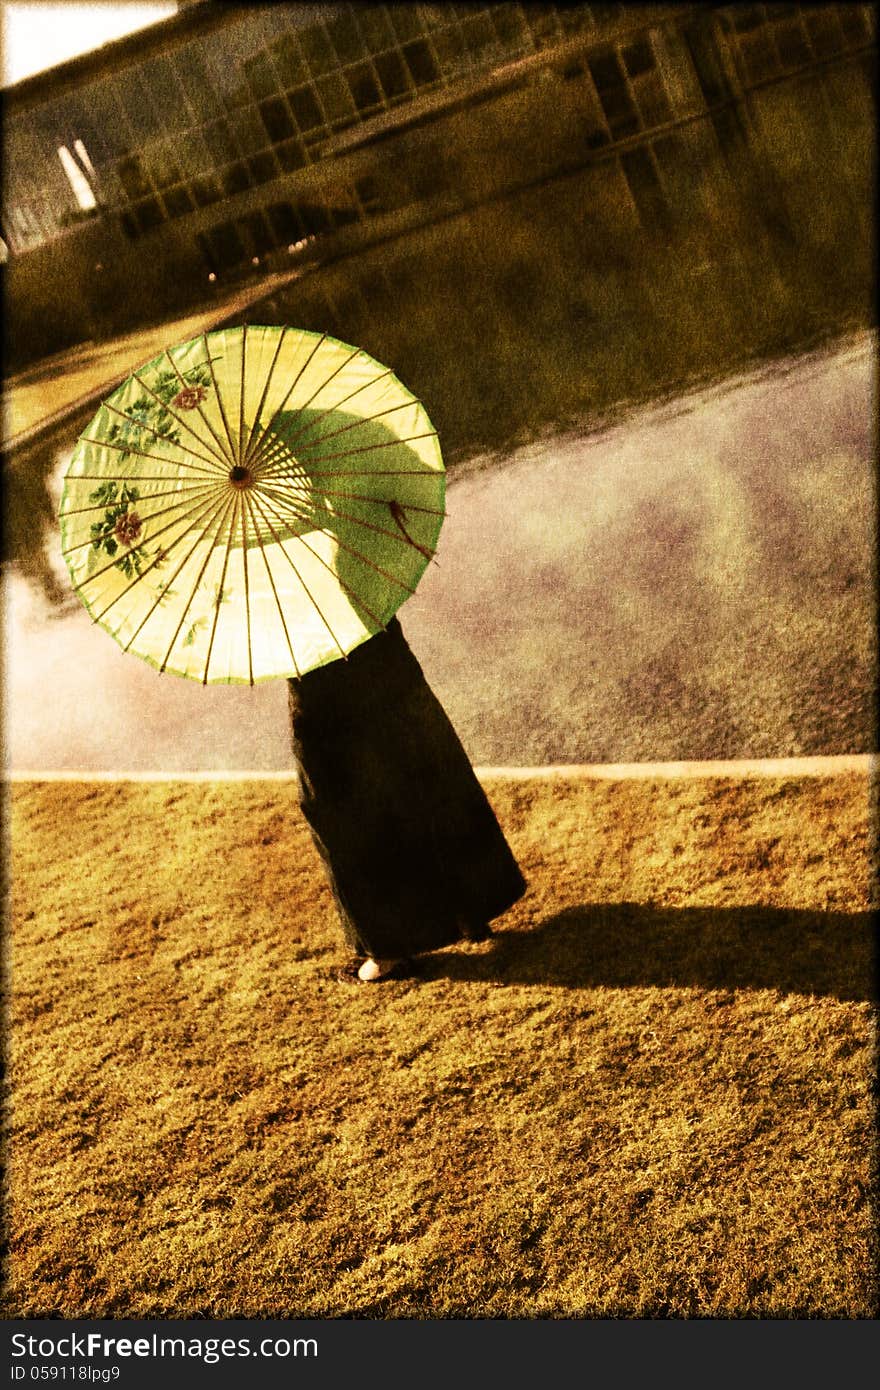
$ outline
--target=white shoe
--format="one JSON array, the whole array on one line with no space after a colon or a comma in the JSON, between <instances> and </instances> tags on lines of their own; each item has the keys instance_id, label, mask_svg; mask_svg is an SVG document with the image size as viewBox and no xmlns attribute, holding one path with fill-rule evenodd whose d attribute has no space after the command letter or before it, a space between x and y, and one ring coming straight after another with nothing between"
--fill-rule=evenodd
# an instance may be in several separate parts
<instances>
[{"instance_id":1,"label":"white shoe","mask_svg":"<svg viewBox=\"0 0 880 1390\"><path fill-rule=\"evenodd\" d=\"M394 970L399 963L398 959L388 960L377 960L369 956L360 967L357 973L358 979L364 982L376 982L384 978Z\"/></svg>"}]
</instances>

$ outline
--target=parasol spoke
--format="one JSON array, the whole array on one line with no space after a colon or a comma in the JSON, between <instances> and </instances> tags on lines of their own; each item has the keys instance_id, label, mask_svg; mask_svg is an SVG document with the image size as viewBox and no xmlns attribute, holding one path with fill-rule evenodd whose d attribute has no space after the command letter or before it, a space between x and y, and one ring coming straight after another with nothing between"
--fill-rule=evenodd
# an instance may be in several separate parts
<instances>
[{"instance_id":1,"label":"parasol spoke","mask_svg":"<svg viewBox=\"0 0 880 1390\"><path fill-rule=\"evenodd\" d=\"M234 505L237 494L233 493L228 499L222 515L213 541L208 547L207 552L189 598L185 605L171 641L159 668L160 672L164 672L187 615L191 607L213 553L214 547L219 539L225 524L229 511ZM205 539L204 533L193 549L193 553L199 543Z\"/></svg>"},{"instance_id":2,"label":"parasol spoke","mask_svg":"<svg viewBox=\"0 0 880 1390\"><path fill-rule=\"evenodd\" d=\"M362 597L355 592L338 574L327 561L304 537L300 536L297 540L324 566L333 576L335 581L348 597L354 606L362 610L373 623L380 627L385 625L382 619L371 610Z\"/></svg>"},{"instance_id":3,"label":"parasol spoke","mask_svg":"<svg viewBox=\"0 0 880 1390\"><path fill-rule=\"evenodd\" d=\"M238 495L241 503L240 510L241 533L242 539L242 555L245 601L246 630L248 655L249 680L250 686L254 685L253 670L253 661L251 631L251 619L249 582L246 509L244 503L244 492Z\"/></svg>"},{"instance_id":4,"label":"parasol spoke","mask_svg":"<svg viewBox=\"0 0 880 1390\"><path fill-rule=\"evenodd\" d=\"M195 551L202 537L200 535L157 594L156 598L123 650L128 650L145 624L166 597L173 583ZM101 613L95 616L95 621L101 621L115 604L141 582L150 571L158 567L167 557L160 552L151 563L108 603ZM223 503L222 498L208 504L197 518L194 524L200 523L204 520L205 525L211 525Z\"/></svg>"},{"instance_id":5,"label":"parasol spoke","mask_svg":"<svg viewBox=\"0 0 880 1390\"><path fill-rule=\"evenodd\" d=\"M285 335L288 331L286 324L282 329L277 341L272 361L265 379L259 403L253 419L250 426L247 443L243 449L241 461L245 462L249 456L255 433L258 427L258 423L268 395L269 387L274 370L283 345Z\"/></svg>"},{"instance_id":6,"label":"parasol spoke","mask_svg":"<svg viewBox=\"0 0 880 1390\"><path fill-rule=\"evenodd\" d=\"M226 576L235 528L237 514L240 502L241 495L237 490L233 496L233 508L217 596L214 606L214 613L203 677L202 684L207 685L208 675L215 637L224 590Z\"/></svg>"},{"instance_id":7,"label":"parasol spoke","mask_svg":"<svg viewBox=\"0 0 880 1390\"><path fill-rule=\"evenodd\" d=\"M260 449L262 443L275 421L284 409L287 403L306 370L321 346L326 340L328 336L325 332L317 339L307 357L299 369L293 381L287 391L281 403L276 409L265 427L255 440L251 439L244 461L245 466L250 466L255 453ZM277 354L272 365L273 371L277 360Z\"/></svg>"},{"instance_id":8,"label":"parasol spoke","mask_svg":"<svg viewBox=\"0 0 880 1390\"><path fill-rule=\"evenodd\" d=\"M163 526L149 538L152 543L174 527L189 519L194 514L199 511L200 503L179 517ZM77 593L87 584L100 577L118 565L118 559L111 559L107 564L89 574L81 582L74 584L74 588ZM65 553L70 555L70 549Z\"/></svg>"},{"instance_id":9,"label":"parasol spoke","mask_svg":"<svg viewBox=\"0 0 880 1390\"><path fill-rule=\"evenodd\" d=\"M367 502L389 507L399 506L408 511L413 511L443 517L447 515L445 509L425 506L407 501L403 502L398 498L391 498L368 496L357 493L344 492L333 489L321 487L320 492L326 497ZM417 475L430 479L434 479L439 475L432 474Z\"/></svg>"},{"instance_id":10,"label":"parasol spoke","mask_svg":"<svg viewBox=\"0 0 880 1390\"><path fill-rule=\"evenodd\" d=\"M344 658L347 654L322 610L299 571L293 559L288 553L256 495L253 495L254 506L259 510L275 541L279 547L280 553L284 555L303 589L340 653Z\"/></svg>"},{"instance_id":11,"label":"parasol spoke","mask_svg":"<svg viewBox=\"0 0 880 1390\"><path fill-rule=\"evenodd\" d=\"M308 399L296 408L298 414L304 412L315 399L338 374L357 356L361 354L361 349L354 349L316 389ZM278 409L263 436L264 441L268 430L281 412L281 408ZM256 461L259 462L260 455L259 451L256 456Z\"/></svg>"},{"instance_id":12,"label":"parasol spoke","mask_svg":"<svg viewBox=\"0 0 880 1390\"><path fill-rule=\"evenodd\" d=\"M245 388L245 369L247 334L247 323L242 326L242 340L239 409L239 423L237 460L241 465L243 455ZM244 517L244 511L242 507L242 520Z\"/></svg>"},{"instance_id":13,"label":"parasol spoke","mask_svg":"<svg viewBox=\"0 0 880 1390\"><path fill-rule=\"evenodd\" d=\"M366 389L375 385L380 381L394 374L389 368L378 376L362 384L313 417L298 431L289 436L289 442L293 443L298 440L324 418L334 413L344 404ZM365 417L358 418L355 423L361 423L369 419L378 417ZM404 405L413 405L415 401L406 401ZM397 406L393 409L398 409L402 406Z\"/></svg>"},{"instance_id":14,"label":"parasol spoke","mask_svg":"<svg viewBox=\"0 0 880 1390\"><path fill-rule=\"evenodd\" d=\"M146 384L138 374L134 372L132 379L156 401L170 416L215 457L218 463L225 467L234 461L222 451L215 455L208 442L196 431L172 408L171 404L164 401ZM184 380L179 373L174 367L179 379ZM197 407L201 415L201 407ZM211 434L216 438L212 429Z\"/></svg>"},{"instance_id":15,"label":"parasol spoke","mask_svg":"<svg viewBox=\"0 0 880 1390\"><path fill-rule=\"evenodd\" d=\"M171 472L155 475L129 472L125 474L110 474L104 473L94 474L86 473L68 474L64 480L66 485L71 485L81 481L98 482L115 482L128 484L146 482L167 482L173 480L175 474ZM223 475L217 470L197 470L203 478L209 478L216 483L223 481ZM141 457L150 457L143 454Z\"/></svg>"},{"instance_id":16,"label":"parasol spoke","mask_svg":"<svg viewBox=\"0 0 880 1390\"><path fill-rule=\"evenodd\" d=\"M347 459L353 456L389 448L403 446L419 440L436 437L437 433L434 429L423 434L385 441L370 445L361 446L325 455L319 460L323 463L337 459ZM335 470L325 471L308 468L308 477L339 476L348 475ZM260 477L282 475L291 471L288 466L278 469L269 469ZM406 470L414 475L428 474L434 471L426 467L419 470Z\"/></svg>"},{"instance_id":17,"label":"parasol spoke","mask_svg":"<svg viewBox=\"0 0 880 1390\"><path fill-rule=\"evenodd\" d=\"M382 418L403 409L411 409L414 402L406 401L369 416L359 417L342 426L335 430L323 434L312 440L307 440L303 443L298 444L296 452L299 458L305 450L319 447L327 441L347 432ZM296 442L298 438L293 436L290 442ZM312 420L310 425L316 422Z\"/></svg>"},{"instance_id":18,"label":"parasol spoke","mask_svg":"<svg viewBox=\"0 0 880 1390\"><path fill-rule=\"evenodd\" d=\"M102 531L90 536L85 540L69 546L66 554L71 554L93 545L98 546L103 541L113 536L118 523L118 519L106 526ZM144 524L152 521L173 511L179 510L180 506L187 505L190 499L186 498L177 504L164 507L144 518L140 518ZM211 492L216 492L219 485L206 483L201 488L202 493ZM97 505L90 509L98 513L106 509L102 506ZM154 536L148 538L153 541Z\"/></svg>"},{"instance_id":19,"label":"parasol spoke","mask_svg":"<svg viewBox=\"0 0 880 1390\"><path fill-rule=\"evenodd\" d=\"M265 549L259 527L254 517L252 501L250 493L246 491L243 494L246 505L251 515L251 519L259 550L263 560L269 584L271 588L292 661L296 677L300 677L300 670L295 655L284 613L275 582Z\"/></svg>"},{"instance_id":20,"label":"parasol spoke","mask_svg":"<svg viewBox=\"0 0 880 1390\"><path fill-rule=\"evenodd\" d=\"M234 462L234 459L226 454L226 447L205 413L201 401L197 399L195 405L199 415L219 449L221 457L227 462ZM207 348L208 344L204 343L205 351L205 362L195 364L199 366L207 365L210 373L222 415L222 403L214 374L213 363ZM171 356L170 351L166 348L164 354L181 383L182 388L186 389L191 386L179 369ZM201 439L197 432L191 431L196 437ZM206 447L210 447L205 440Z\"/></svg>"},{"instance_id":21,"label":"parasol spoke","mask_svg":"<svg viewBox=\"0 0 880 1390\"><path fill-rule=\"evenodd\" d=\"M232 433L227 416L222 393L220 392L217 382L213 363L207 343L207 333L202 333L202 339L206 360L214 388L218 407L221 415L229 446L229 458L234 467L236 462L240 462L240 455L234 442ZM217 440L218 444L222 443L212 428L212 433ZM200 404L199 406L200 414L205 418ZM211 427L206 418L205 423Z\"/></svg>"},{"instance_id":22,"label":"parasol spoke","mask_svg":"<svg viewBox=\"0 0 880 1390\"><path fill-rule=\"evenodd\" d=\"M103 407L107 410L141 429L145 429L155 437L167 441L166 437L157 429L146 422L138 420L106 402ZM183 446L178 443L174 447L179 450L186 448L192 456L210 465L214 472L221 473L225 472L225 464L220 464L215 457L196 453L189 445ZM88 439L84 442L99 444L101 448L108 448L135 455L139 453L134 446L120 445L103 440ZM141 456L159 459L167 463L177 462L176 458L172 460L162 456L144 454ZM185 459L181 461L184 466L191 466Z\"/></svg>"},{"instance_id":23,"label":"parasol spoke","mask_svg":"<svg viewBox=\"0 0 880 1390\"><path fill-rule=\"evenodd\" d=\"M392 508L400 504L389 504L392 519L396 522L398 530L391 530L359 517L339 510L335 511L312 501L312 510L345 522L350 522L373 532L409 545L424 554L424 549L409 537L402 528ZM278 490L268 485L263 485L260 492L278 497ZM314 498L326 495L316 489L310 489L311 497ZM372 503L372 499L362 499L366 502Z\"/></svg>"},{"instance_id":24,"label":"parasol spoke","mask_svg":"<svg viewBox=\"0 0 880 1390\"><path fill-rule=\"evenodd\" d=\"M218 487L217 483L201 483L183 484L167 490L142 494L137 499L138 503L146 501L150 502L165 497L179 496L185 493L190 494L194 492L202 491L207 487ZM91 513L99 513L105 511L105 504L91 502L88 506L72 508L68 507L64 509L64 516L69 517ZM109 480L104 481L121 481L128 484L145 481L141 476L123 479ZM154 480L165 482L171 481L168 477Z\"/></svg>"},{"instance_id":25,"label":"parasol spoke","mask_svg":"<svg viewBox=\"0 0 880 1390\"><path fill-rule=\"evenodd\" d=\"M381 576L402 588L409 594L413 594L416 591L397 576L390 573L376 563L373 559L341 539L331 528L314 525L312 530L325 535L335 543L337 548L356 558ZM283 512L275 505L273 509L276 516L282 521L286 519ZM267 504L271 501L263 491L262 495ZM291 538L304 543L302 536ZM335 515L325 509L320 509L325 511L327 515Z\"/></svg>"},{"instance_id":26,"label":"parasol spoke","mask_svg":"<svg viewBox=\"0 0 880 1390\"><path fill-rule=\"evenodd\" d=\"M126 453L134 459L151 459L159 463L167 463L170 468L189 468L190 472L208 474L214 478L222 478L222 468L212 459L203 459L202 455L192 452L192 457L210 465L206 468L197 468L187 457L171 459L161 453L147 453L145 449L136 449L135 446L122 443L111 443L104 439L89 439L87 435L82 435L81 443L91 443L98 449L113 449L119 453ZM132 474L128 473L124 478L114 478L105 473L97 474L102 482L133 482ZM76 482L76 478L84 478L95 477L95 474L81 473L68 473L66 482ZM125 420L131 420L131 416L124 416ZM107 406L107 410L113 410L113 406ZM143 474L139 472L138 477L143 479ZM164 440L164 434L157 437ZM117 409L114 414L121 414Z\"/></svg>"}]
</instances>

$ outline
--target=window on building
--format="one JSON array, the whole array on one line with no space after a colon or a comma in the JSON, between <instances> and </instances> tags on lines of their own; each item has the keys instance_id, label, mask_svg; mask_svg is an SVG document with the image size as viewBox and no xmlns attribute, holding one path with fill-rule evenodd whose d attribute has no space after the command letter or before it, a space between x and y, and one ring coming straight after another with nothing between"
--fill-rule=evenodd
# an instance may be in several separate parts
<instances>
[{"instance_id":1,"label":"window on building","mask_svg":"<svg viewBox=\"0 0 880 1390\"><path fill-rule=\"evenodd\" d=\"M138 157L129 155L117 162L116 171L120 183L127 197L133 201L138 199L150 191L150 186Z\"/></svg>"},{"instance_id":2,"label":"window on building","mask_svg":"<svg viewBox=\"0 0 880 1390\"><path fill-rule=\"evenodd\" d=\"M198 235L197 241L202 250L206 263L215 274L221 273L238 265L245 259L245 250L238 232L232 221L218 225Z\"/></svg>"},{"instance_id":3,"label":"window on building","mask_svg":"<svg viewBox=\"0 0 880 1390\"><path fill-rule=\"evenodd\" d=\"M323 25L319 24L303 29L299 34L300 44L310 71L314 75L319 75L333 69L337 62L335 52Z\"/></svg>"},{"instance_id":4,"label":"window on building","mask_svg":"<svg viewBox=\"0 0 880 1390\"><path fill-rule=\"evenodd\" d=\"M219 200L222 195L217 179L209 174L192 178L189 185L193 198L198 206L208 206Z\"/></svg>"},{"instance_id":5,"label":"window on building","mask_svg":"<svg viewBox=\"0 0 880 1390\"><path fill-rule=\"evenodd\" d=\"M868 12L862 5L845 4L840 7L839 17L841 26L847 42L852 46L860 46L869 42L871 38L871 32Z\"/></svg>"},{"instance_id":6,"label":"window on building","mask_svg":"<svg viewBox=\"0 0 880 1390\"><path fill-rule=\"evenodd\" d=\"M162 225L165 219L160 203L156 198L150 198L132 206L131 210L138 230L143 233Z\"/></svg>"},{"instance_id":7,"label":"window on building","mask_svg":"<svg viewBox=\"0 0 880 1390\"><path fill-rule=\"evenodd\" d=\"M223 193L227 196L232 196L249 188L252 182L245 163L241 161L237 161L220 170L219 177Z\"/></svg>"},{"instance_id":8,"label":"window on building","mask_svg":"<svg viewBox=\"0 0 880 1390\"><path fill-rule=\"evenodd\" d=\"M73 143L73 151L88 174L93 178L97 178L97 174L87 150L82 140L78 138Z\"/></svg>"},{"instance_id":9,"label":"window on building","mask_svg":"<svg viewBox=\"0 0 880 1390\"><path fill-rule=\"evenodd\" d=\"M356 62L366 56L366 47L364 39L349 7L345 7L347 11L327 21L327 31L340 63L344 65Z\"/></svg>"},{"instance_id":10,"label":"window on building","mask_svg":"<svg viewBox=\"0 0 880 1390\"><path fill-rule=\"evenodd\" d=\"M183 176L173 143L169 141L158 141L144 149L144 159L153 184L158 190L181 182Z\"/></svg>"},{"instance_id":11,"label":"window on building","mask_svg":"<svg viewBox=\"0 0 880 1390\"><path fill-rule=\"evenodd\" d=\"M436 82L440 76L429 44L423 40L406 44L402 51L408 67L415 87L427 86Z\"/></svg>"},{"instance_id":12,"label":"window on building","mask_svg":"<svg viewBox=\"0 0 880 1390\"><path fill-rule=\"evenodd\" d=\"M647 231L666 230L669 223L668 209L663 187L654 162L652 152L644 146L639 146L620 155L620 163L637 208L642 225Z\"/></svg>"},{"instance_id":13,"label":"window on building","mask_svg":"<svg viewBox=\"0 0 880 1390\"><path fill-rule=\"evenodd\" d=\"M244 154L250 154L265 148L269 140L263 120L262 121L255 107L249 106L232 113L230 121L236 143Z\"/></svg>"},{"instance_id":14,"label":"window on building","mask_svg":"<svg viewBox=\"0 0 880 1390\"><path fill-rule=\"evenodd\" d=\"M522 6L531 34L533 43L536 50L544 49L555 44L559 39L558 18L552 6L536 4L527 4Z\"/></svg>"},{"instance_id":15,"label":"window on building","mask_svg":"<svg viewBox=\"0 0 880 1390\"><path fill-rule=\"evenodd\" d=\"M385 7L381 5L363 5L356 10L357 22L366 42L368 49L371 53L381 52L395 45L395 34Z\"/></svg>"},{"instance_id":16,"label":"window on building","mask_svg":"<svg viewBox=\"0 0 880 1390\"><path fill-rule=\"evenodd\" d=\"M400 54L393 50L386 53L377 55L374 59L375 68L386 99L393 102L397 98L410 95L410 84L408 80L407 72Z\"/></svg>"},{"instance_id":17,"label":"window on building","mask_svg":"<svg viewBox=\"0 0 880 1390\"><path fill-rule=\"evenodd\" d=\"M304 57L294 34L285 34L280 37L271 51L275 70L283 87L294 86L308 78L308 72Z\"/></svg>"},{"instance_id":18,"label":"window on building","mask_svg":"<svg viewBox=\"0 0 880 1390\"><path fill-rule=\"evenodd\" d=\"M386 7L387 13L397 38L401 43L418 36L423 32L422 20L417 6L409 4L394 4Z\"/></svg>"},{"instance_id":19,"label":"window on building","mask_svg":"<svg viewBox=\"0 0 880 1390\"><path fill-rule=\"evenodd\" d=\"M606 117L611 135L614 139L621 139L638 132L640 128L638 113L618 53L611 48L588 55L588 66Z\"/></svg>"},{"instance_id":20,"label":"window on building","mask_svg":"<svg viewBox=\"0 0 880 1390\"><path fill-rule=\"evenodd\" d=\"M369 112L381 105L381 95L375 75L370 64L365 62L346 70L346 76L355 106L360 112Z\"/></svg>"},{"instance_id":21,"label":"window on building","mask_svg":"<svg viewBox=\"0 0 880 1390\"><path fill-rule=\"evenodd\" d=\"M256 100L274 94L278 89L278 77L267 52L261 52L245 62L243 68L251 93Z\"/></svg>"},{"instance_id":22,"label":"window on building","mask_svg":"<svg viewBox=\"0 0 880 1390\"><path fill-rule=\"evenodd\" d=\"M279 169L275 156L272 151L267 150L251 157L247 161L247 168L254 183L258 184L270 181L277 176ZM280 149L288 148L281 145Z\"/></svg>"},{"instance_id":23,"label":"window on building","mask_svg":"<svg viewBox=\"0 0 880 1390\"><path fill-rule=\"evenodd\" d=\"M66 146L59 146L57 152L61 163L77 202L78 206L81 210L90 210L96 208L97 202L94 193L84 170L70 152Z\"/></svg>"},{"instance_id":24,"label":"window on building","mask_svg":"<svg viewBox=\"0 0 880 1390\"><path fill-rule=\"evenodd\" d=\"M213 86L203 60L198 50L198 45L194 43L188 45L173 55L174 66L192 112L196 119L210 119L216 105Z\"/></svg>"},{"instance_id":25,"label":"window on building","mask_svg":"<svg viewBox=\"0 0 880 1390\"><path fill-rule=\"evenodd\" d=\"M186 188L182 186L166 189L163 193L162 198L168 217L172 219L186 214L192 211L194 206L192 198Z\"/></svg>"},{"instance_id":26,"label":"window on building","mask_svg":"<svg viewBox=\"0 0 880 1390\"><path fill-rule=\"evenodd\" d=\"M299 130L304 133L312 131L324 124L323 114L312 86L307 86L288 93L288 99ZM295 133L292 128L288 133L291 135Z\"/></svg>"},{"instance_id":27,"label":"window on building","mask_svg":"<svg viewBox=\"0 0 880 1390\"><path fill-rule=\"evenodd\" d=\"M259 106L260 114L267 133L272 143L278 143L295 135L295 128L291 113L286 101L279 97L260 101ZM310 89L301 89L307 92Z\"/></svg>"},{"instance_id":28,"label":"window on building","mask_svg":"<svg viewBox=\"0 0 880 1390\"><path fill-rule=\"evenodd\" d=\"M526 50L528 35L521 7L511 4L492 9L492 20L500 42L511 54Z\"/></svg>"},{"instance_id":29,"label":"window on building","mask_svg":"<svg viewBox=\"0 0 880 1390\"><path fill-rule=\"evenodd\" d=\"M291 140L277 147L276 152L281 167L285 172L290 172L306 165L309 161L306 149L298 140Z\"/></svg>"},{"instance_id":30,"label":"window on building","mask_svg":"<svg viewBox=\"0 0 880 1390\"><path fill-rule=\"evenodd\" d=\"M316 87L328 123L336 129L351 123L356 119L356 111L349 86L340 74L332 74L317 80Z\"/></svg>"},{"instance_id":31,"label":"window on building","mask_svg":"<svg viewBox=\"0 0 880 1390\"><path fill-rule=\"evenodd\" d=\"M301 225L292 205L287 201L267 206L265 213L275 241L278 246L293 243L300 239L301 233Z\"/></svg>"},{"instance_id":32,"label":"window on building","mask_svg":"<svg viewBox=\"0 0 880 1390\"><path fill-rule=\"evenodd\" d=\"M432 44L444 75L450 80L470 70L471 60L461 30L456 26L451 26L447 29L432 35Z\"/></svg>"}]
</instances>

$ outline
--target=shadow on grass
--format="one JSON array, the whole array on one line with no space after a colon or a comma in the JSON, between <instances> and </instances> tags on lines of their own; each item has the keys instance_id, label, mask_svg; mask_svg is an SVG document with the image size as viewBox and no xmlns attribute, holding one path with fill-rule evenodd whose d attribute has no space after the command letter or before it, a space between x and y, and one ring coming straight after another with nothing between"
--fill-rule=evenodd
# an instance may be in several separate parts
<instances>
[{"instance_id":1,"label":"shadow on grass","mask_svg":"<svg viewBox=\"0 0 880 1390\"><path fill-rule=\"evenodd\" d=\"M617 904L582 905L564 910L527 932L500 932L492 937L489 949L479 954L450 950L419 958L414 967L418 978L493 981L504 984L545 984L573 988L596 987L671 987L721 990L760 989L829 996L845 1001L870 1001L877 996L874 943L875 914L768 908L760 905L728 908L663 908L625 902Z\"/></svg>"}]
</instances>

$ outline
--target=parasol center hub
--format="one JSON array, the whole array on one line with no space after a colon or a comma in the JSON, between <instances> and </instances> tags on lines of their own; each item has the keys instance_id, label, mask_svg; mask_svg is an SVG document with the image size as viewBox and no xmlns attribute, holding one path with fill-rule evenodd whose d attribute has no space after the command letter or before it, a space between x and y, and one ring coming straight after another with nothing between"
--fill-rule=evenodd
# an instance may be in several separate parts
<instances>
[{"instance_id":1,"label":"parasol center hub","mask_svg":"<svg viewBox=\"0 0 880 1390\"><path fill-rule=\"evenodd\" d=\"M250 487L253 483L253 475L250 469L241 465L235 465L229 472L229 480L235 487L242 488Z\"/></svg>"}]
</instances>

